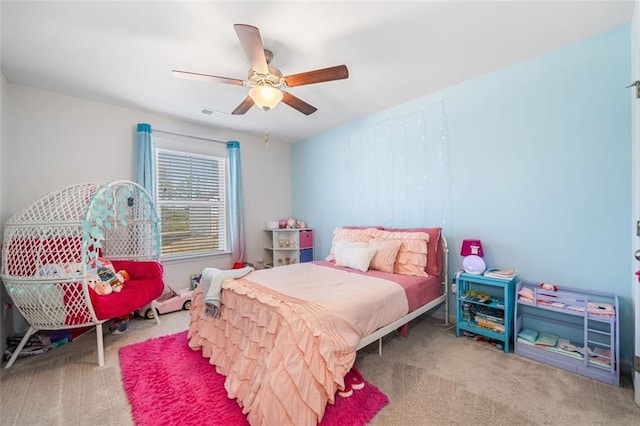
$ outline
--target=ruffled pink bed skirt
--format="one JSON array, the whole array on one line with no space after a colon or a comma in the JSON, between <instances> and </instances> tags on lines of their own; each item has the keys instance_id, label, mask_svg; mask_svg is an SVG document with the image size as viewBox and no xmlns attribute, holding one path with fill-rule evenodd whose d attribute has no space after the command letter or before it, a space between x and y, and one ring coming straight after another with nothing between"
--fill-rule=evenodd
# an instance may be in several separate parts
<instances>
[{"instance_id":1,"label":"ruffled pink bed skirt","mask_svg":"<svg viewBox=\"0 0 640 426\"><path fill-rule=\"evenodd\" d=\"M261 286L246 279L228 280L223 283L221 317L215 318L204 315L204 298L200 287L194 294L189 332L189 346L210 360L218 372L226 376L225 385L229 398L236 398L251 425L317 425L323 416L327 403L333 403L336 391L344 385L343 377L355 361L355 350L341 334L342 327L353 328L342 319L334 316L318 305L290 297Z\"/></svg>"}]
</instances>

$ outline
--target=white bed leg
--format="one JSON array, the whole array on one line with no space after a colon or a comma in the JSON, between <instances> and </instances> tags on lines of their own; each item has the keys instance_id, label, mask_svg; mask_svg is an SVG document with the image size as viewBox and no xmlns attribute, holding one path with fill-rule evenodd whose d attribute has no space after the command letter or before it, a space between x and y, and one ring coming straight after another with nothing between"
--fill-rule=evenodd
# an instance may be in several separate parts
<instances>
[{"instance_id":1,"label":"white bed leg","mask_svg":"<svg viewBox=\"0 0 640 426\"><path fill-rule=\"evenodd\" d=\"M382 338L379 338L378 343L379 343L378 346L378 351L380 357L382 354Z\"/></svg>"},{"instance_id":2,"label":"white bed leg","mask_svg":"<svg viewBox=\"0 0 640 426\"><path fill-rule=\"evenodd\" d=\"M447 325L449 324L449 302L448 297L445 301L445 315L444 324Z\"/></svg>"},{"instance_id":3,"label":"white bed leg","mask_svg":"<svg viewBox=\"0 0 640 426\"><path fill-rule=\"evenodd\" d=\"M96 325L97 344L98 358L98 366L100 367L104 366L104 353L103 332L102 323L100 323Z\"/></svg>"},{"instance_id":4,"label":"white bed leg","mask_svg":"<svg viewBox=\"0 0 640 426\"><path fill-rule=\"evenodd\" d=\"M5 369L7 369L11 367L26 344L29 338L36 330L33 326L30 326L24 337L23 337L18 346L12 355L5 367Z\"/></svg>"}]
</instances>

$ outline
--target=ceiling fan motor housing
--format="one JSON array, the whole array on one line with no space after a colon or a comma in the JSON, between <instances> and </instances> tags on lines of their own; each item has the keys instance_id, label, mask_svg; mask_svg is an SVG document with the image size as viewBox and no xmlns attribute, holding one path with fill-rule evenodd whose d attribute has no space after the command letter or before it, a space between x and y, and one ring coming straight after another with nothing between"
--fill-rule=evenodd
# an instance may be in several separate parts
<instances>
[{"instance_id":1,"label":"ceiling fan motor housing","mask_svg":"<svg viewBox=\"0 0 640 426\"><path fill-rule=\"evenodd\" d=\"M282 72L278 69L272 66L268 66L268 74L259 74L252 69L249 69L247 79L250 86L254 86L262 84L269 84L274 87L282 87L283 85Z\"/></svg>"}]
</instances>

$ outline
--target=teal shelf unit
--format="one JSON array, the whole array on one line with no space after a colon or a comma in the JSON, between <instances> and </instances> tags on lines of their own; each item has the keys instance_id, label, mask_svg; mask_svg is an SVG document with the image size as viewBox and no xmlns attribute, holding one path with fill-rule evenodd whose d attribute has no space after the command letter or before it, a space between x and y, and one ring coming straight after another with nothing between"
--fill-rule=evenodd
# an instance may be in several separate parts
<instances>
[{"instance_id":1,"label":"teal shelf unit","mask_svg":"<svg viewBox=\"0 0 640 426\"><path fill-rule=\"evenodd\" d=\"M511 346L515 296L516 276L511 279L502 279L460 272L456 276L457 287L456 298L456 336L460 337L463 330L478 335L502 342L504 353L509 353ZM489 294L490 299L483 301L468 296L470 291ZM494 325L493 329L481 326L483 322Z\"/></svg>"}]
</instances>

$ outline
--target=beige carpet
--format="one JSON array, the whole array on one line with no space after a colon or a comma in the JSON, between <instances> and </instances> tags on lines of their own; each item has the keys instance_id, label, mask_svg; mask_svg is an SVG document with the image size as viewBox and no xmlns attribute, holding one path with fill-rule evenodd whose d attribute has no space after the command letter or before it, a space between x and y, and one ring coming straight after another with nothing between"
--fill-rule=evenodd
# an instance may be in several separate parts
<instances>
[{"instance_id":1,"label":"beige carpet","mask_svg":"<svg viewBox=\"0 0 640 426\"><path fill-rule=\"evenodd\" d=\"M505 354L491 346L463 338L456 338L454 329L440 326L437 320L426 318L410 323L409 339L405 339L393 334L385 339L382 357L377 355L377 343L359 351L356 362L364 376L389 396L390 402L372 421L373 425L640 425L640 408L635 405L630 381L625 377L620 388L604 384L522 358L514 354ZM117 350L121 346L187 329L188 311L161 316L162 323L159 327L152 321L137 319L132 321L130 331L123 335L105 334L105 366L98 369L95 348L95 333L91 332L72 343L31 358L18 360L12 369L0 371L0 425L131 425L129 407L122 389Z\"/></svg>"}]
</instances>

